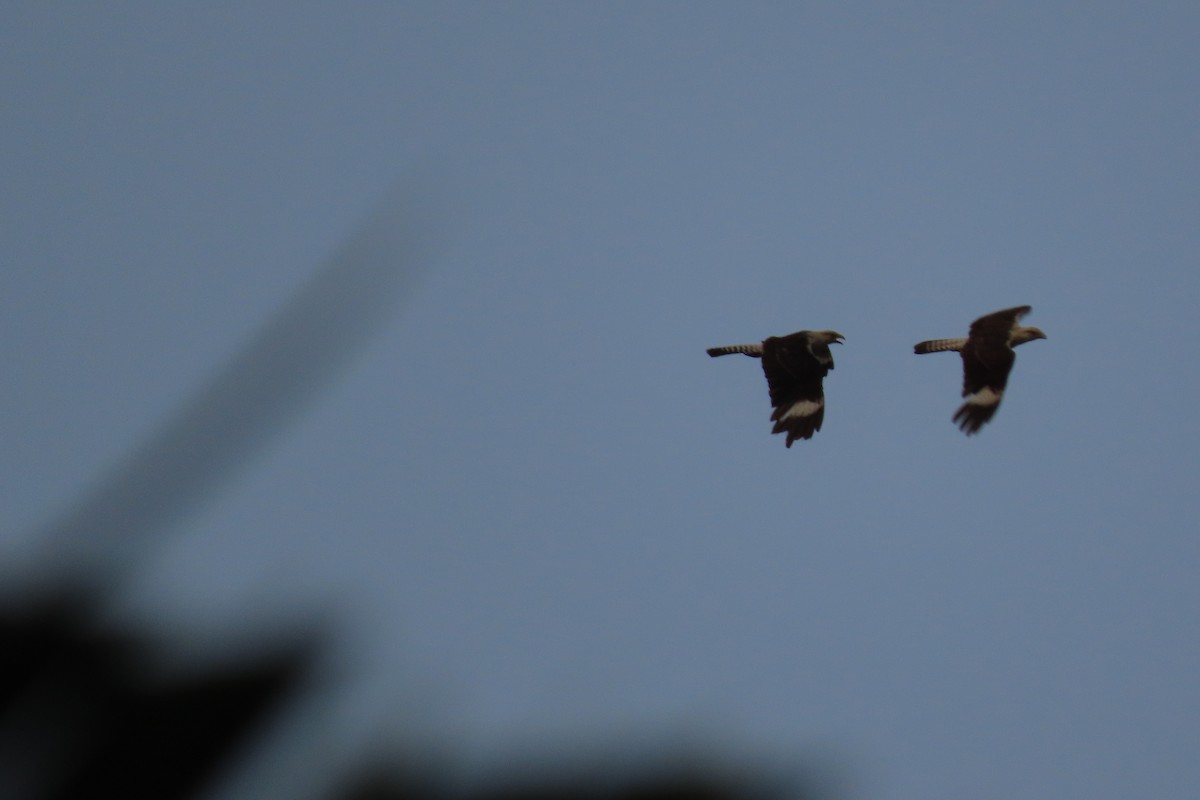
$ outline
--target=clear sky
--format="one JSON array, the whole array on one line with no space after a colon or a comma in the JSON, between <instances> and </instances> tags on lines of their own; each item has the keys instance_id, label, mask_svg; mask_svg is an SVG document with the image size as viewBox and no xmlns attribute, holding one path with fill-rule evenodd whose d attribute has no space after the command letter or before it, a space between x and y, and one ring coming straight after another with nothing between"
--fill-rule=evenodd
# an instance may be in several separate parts
<instances>
[{"instance_id":1,"label":"clear sky","mask_svg":"<svg viewBox=\"0 0 1200 800\"><path fill-rule=\"evenodd\" d=\"M1200 781L1200 433L1195 309L1200 298L1200 6L1186 2L970 3L8 3L0 17L0 261L2 560L22 567L69 557L50 524L188 405L302 290L389 193L420 211L402 218L429 247L396 261L408 275L390 315L352 348L354 355L182 517L131 553L110 614L183 641L269 626L334 607L348 680L315 723L326 756L415 727L478 763L568 742L698 739L782 759L831 759L845 769L851 798L1192 798ZM808 328L835 328L848 338L827 381L824 430L789 449L770 430L766 387L757 361L707 358L703 349ZM954 354L913 356L914 341L960 335L977 315L1022 303L1049 338L1023 346L997 418L970 440L951 424L962 376Z\"/></svg>"}]
</instances>

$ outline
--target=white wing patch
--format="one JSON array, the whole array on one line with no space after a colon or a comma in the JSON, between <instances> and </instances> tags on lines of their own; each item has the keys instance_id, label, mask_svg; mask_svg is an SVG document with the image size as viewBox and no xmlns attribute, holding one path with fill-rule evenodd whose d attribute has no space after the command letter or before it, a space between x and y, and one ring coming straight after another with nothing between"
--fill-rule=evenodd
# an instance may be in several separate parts
<instances>
[{"instance_id":1,"label":"white wing patch","mask_svg":"<svg viewBox=\"0 0 1200 800\"><path fill-rule=\"evenodd\" d=\"M780 421L796 418L808 417L814 414L822 408L823 404L823 400L803 400L792 404L779 418Z\"/></svg>"},{"instance_id":2,"label":"white wing patch","mask_svg":"<svg viewBox=\"0 0 1200 800\"><path fill-rule=\"evenodd\" d=\"M985 387L979 391L967 397L965 403L977 406L986 406L997 405L1001 401L1002 393L996 391L989 387Z\"/></svg>"}]
</instances>

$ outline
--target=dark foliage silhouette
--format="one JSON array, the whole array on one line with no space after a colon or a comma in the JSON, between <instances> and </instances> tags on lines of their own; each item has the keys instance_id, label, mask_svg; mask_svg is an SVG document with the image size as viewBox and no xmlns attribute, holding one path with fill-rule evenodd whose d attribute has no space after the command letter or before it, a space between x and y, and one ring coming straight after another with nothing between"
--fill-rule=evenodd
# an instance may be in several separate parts
<instances>
[{"instance_id":1,"label":"dark foliage silhouette","mask_svg":"<svg viewBox=\"0 0 1200 800\"><path fill-rule=\"evenodd\" d=\"M325 640L314 625L253 655L232 653L211 666L183 673L159 670L158 645L143 631L116 629L97 611L127 580L145 549L235 479L240 467L282 432L396 309L429 249L428 220L399 192L389 199L282 310L158 430L153 432L87 494L44 527L40 539L51 554L42 570L0 596L0 797L13 800L70 800L100 797L175 799L203 797L280 714L304 695ZM459 787L452 758L415 766L412 754L396 752L382 764L365 759L358 773L333 777L328 800L393 800L397 798L444 798L448 800L537 800L553 798L663 800L818 796L797 784L715 767L712 759L656 763L656 753L639 760L650 767L619 766L606 770L547 764L529 773L498 775L483 786Z\"/></svg>"}]
</instances>

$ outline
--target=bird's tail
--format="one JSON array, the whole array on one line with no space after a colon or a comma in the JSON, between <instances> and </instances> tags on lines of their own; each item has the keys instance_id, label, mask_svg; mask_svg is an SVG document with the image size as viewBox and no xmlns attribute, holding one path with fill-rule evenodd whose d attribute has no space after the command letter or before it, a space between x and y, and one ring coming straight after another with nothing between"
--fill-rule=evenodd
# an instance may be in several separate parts
<instances>
[{"instance_id":1,"label":"bird's tail","mask_svg":"<svg viewBox=\"0 0 1200 800\"><path fill-rule=\"evenodd\" d=\"M919 354L923 354L946 351L960 351L967 341L967 338L952 338L948 339L941 339L929 340L918 343L914 347L914 353Z\"/></svg>"},{"instance_id":2,"label":"bird's tail","mask_svg":"<svg viewBox=\"0 0 1200 800\"><path fill-rule=\"evenodd\" d=\"M731 354L740 353L752 357L761 357L762 353L762 347L761 343L752 343L709 348L706 352L711 357L716 357Z\"/></svg>"}]
</instances>

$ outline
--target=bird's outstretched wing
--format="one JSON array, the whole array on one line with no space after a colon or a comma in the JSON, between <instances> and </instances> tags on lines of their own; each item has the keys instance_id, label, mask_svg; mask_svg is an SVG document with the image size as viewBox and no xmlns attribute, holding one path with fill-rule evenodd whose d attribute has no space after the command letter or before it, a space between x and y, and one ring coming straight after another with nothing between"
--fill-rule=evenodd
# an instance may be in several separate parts
<instances>
[{"instance_id":1,"label":"bird's outstretched wing","mask_svg":"<svg viewBox=\"0 0 1200 800\"><path fill-rule=\"evenodd\" d=\"M962 396L967 400L952 417L963 432L970 435L975 433L994 416L1000 404L1015 358L1011 343L1011 336L1020 319L1031 310L1031 306L1019 306L983 316L972 323L967 341L960 350L964 369Z\"/></svg>"},{"instance_id":2,"label":"bird's outstretched wing","mask_svg":"<svg viewBox=\"0 0 1200 800\"><path fill-rule=\"evenodd\" d=\"M770 399L774 410L770 418L775 424L771 433L787 433L786 446L790 447L795 439L809 439L821 428L824 414L823 378L834 365L827 343L816 343L806 330L784 337L771 337L763 341L762 366L768 383Z\"/></svg>"}]
</instances>

